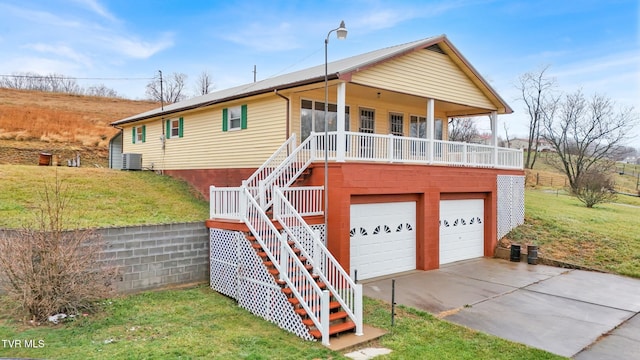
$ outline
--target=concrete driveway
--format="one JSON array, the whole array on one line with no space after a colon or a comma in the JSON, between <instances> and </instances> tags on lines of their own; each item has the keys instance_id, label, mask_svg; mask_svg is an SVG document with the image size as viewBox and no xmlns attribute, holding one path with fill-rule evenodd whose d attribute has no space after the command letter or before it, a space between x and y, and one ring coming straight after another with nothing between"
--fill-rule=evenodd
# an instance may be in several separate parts
<instances>
[{"instance_id":1,"label":"concrete driveway","mask_svg":"<svg viewBox=\"0 0 640 360\"><path fill-rule=\"evenodd\" d=\"M529 265L525 262L516 263L498 259L483 258L443 266L440 270L410 272L395 276L396 303L424 310L446 320L503 338L545 350L559 355L581 359L640 359L640 280L609 274L577 270L571 270L539 265ZM364 295L391 302L392 277L363 282Z\"/></svg>"}]
</instances>

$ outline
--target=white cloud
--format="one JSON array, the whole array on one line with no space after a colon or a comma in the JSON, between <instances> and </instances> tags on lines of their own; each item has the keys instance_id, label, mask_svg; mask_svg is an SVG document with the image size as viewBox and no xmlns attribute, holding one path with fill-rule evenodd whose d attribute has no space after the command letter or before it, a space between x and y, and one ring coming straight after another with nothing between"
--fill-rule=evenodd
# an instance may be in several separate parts
<instances>
[{"instance_id":1,"label":"white cloud","mask_svg":"<svg viewBox=\"0 0 640 360\"><path fill-rule=\"evenodd\" d=\"M142 59L148 58L161 51L170 47L174 44L172 35L167 33L163 35L161 39L155 42L150 42L142 40L129 38L121 36L100 36L96 39L100 41L101 45L105 45L117 53L131 58Z\"/></svg>"},{"instance_id":2,"label":"white cloud","mask_svg":"<svg viewBox=\"0 0 640 360\"><path fill-rule=\"evenodd\" d=\"M91 60L87 57L83 55L78 53L74 50L68 46L64 45L55 45L40 43L33 44L29 44L22 46L25 48L34 50L38 52L45 53L49 53L57 55L72 60L85 66L90 67L91 65Z\"/></svg>"},{"instance_id":3,"label":"white cloud","mask_svg":"<svg viewBox=\"0 0 640 360\"><path fill-rule=\"evenodd\" d=\"M283 22L278 24L269 24L265 25L258 23L252 23L236 31L230 32L226 35L221 36L223 39L249 47L259 51L275 52L295 49L300 47L297 41L299 37L295 30L294 26L287 22Z\"/></svg>"},{"instance_id":4,"label":"white cloud","mask_svg":"<svg viewBox=\"0 0 640 360\"><path fill-rule=\"evenodd\" d=\"M112 14L102 5L96 0L73 0L77 3L86 7L100 16L108 20L113 21L118 21L116 17Z\"/></svg>"}]
</instances>

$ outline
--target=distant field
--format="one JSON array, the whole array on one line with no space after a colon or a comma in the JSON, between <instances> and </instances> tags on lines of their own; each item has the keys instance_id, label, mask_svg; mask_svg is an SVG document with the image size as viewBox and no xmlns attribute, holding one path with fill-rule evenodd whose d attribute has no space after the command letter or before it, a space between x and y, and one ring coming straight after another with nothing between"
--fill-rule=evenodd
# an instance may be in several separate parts
<instances>
[{"instance_id":1,"label":"distant field","mask_svg":"<svg viewBox=\"0 0 640 360\"><path fill-rule=\"evenodd\" d=\"M54 142L88 146L106 147L110 138L119 131L109 125L113 121L158 107L158 103L147 101L137 101L122 99L75 95L58 93L18 90L0 88L0 140L8 140Z\"/></svg>"}]
</instances>

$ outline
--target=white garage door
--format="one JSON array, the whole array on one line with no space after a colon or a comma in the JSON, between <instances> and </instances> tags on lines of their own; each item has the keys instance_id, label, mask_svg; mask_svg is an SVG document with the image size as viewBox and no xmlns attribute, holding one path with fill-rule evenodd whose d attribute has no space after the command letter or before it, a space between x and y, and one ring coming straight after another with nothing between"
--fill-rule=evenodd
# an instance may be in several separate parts
<instances>
[{"instance_id":1,"label":"white garage door","mask_svg":"<svg viewBox=\"0 0 640 360\"><path fill-rule=\"evenodd\" d=\"M462 260L470 259L484 256L484 200L480 199L469 199L467 200L442 200L440 203L440 231L439 248L440 264L444 264Z\"/></svg>"},{"instance_id":2,"label":"white garage door","mask_svg":"<svg viewBox=\"0 0 640 360\"><path fill-rule=\"evenodd\" d=\"M353 278L356 269L358 280L371 278L416 269L416 202L392 202L390 203L358 204L351 205L350 212L350 271Z\"/></svg>"}]
</instances>

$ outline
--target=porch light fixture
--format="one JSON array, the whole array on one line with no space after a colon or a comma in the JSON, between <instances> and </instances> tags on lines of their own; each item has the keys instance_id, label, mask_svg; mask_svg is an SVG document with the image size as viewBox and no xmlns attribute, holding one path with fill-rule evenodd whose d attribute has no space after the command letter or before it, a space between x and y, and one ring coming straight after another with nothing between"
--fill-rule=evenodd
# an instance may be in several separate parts
<instances>
[{"instance_id":1,"label":"porch light fixture","mask_svg":"<svg viewBox=\"0 0 640 360\"><path fill-rule=\"evenodd\" d=\"M344 21L342 20L338 28L333 29L329 31L325 39L324 44L325 66L325 74L324 78L325 88L324 111L324 153L325 157L324 166L324 201L325 235L328 239L328 146L329 142L328 135L328 59L327 52L330 34L335 31L338 39L343 41L347 36L347 30Z\"/></svg>"}]
</instances>

